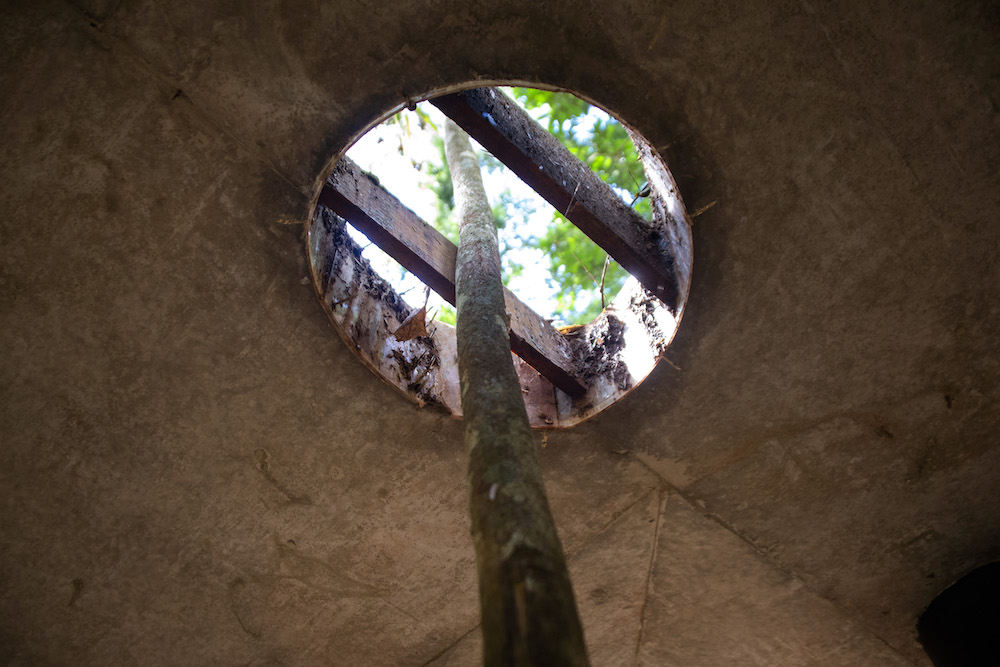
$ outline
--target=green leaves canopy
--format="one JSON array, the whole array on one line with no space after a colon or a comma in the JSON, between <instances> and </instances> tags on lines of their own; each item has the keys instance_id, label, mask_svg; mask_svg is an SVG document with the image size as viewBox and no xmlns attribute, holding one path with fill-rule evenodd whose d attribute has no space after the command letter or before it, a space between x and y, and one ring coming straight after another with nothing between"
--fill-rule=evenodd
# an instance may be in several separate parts
<instances>
[{"instance_id":1,"label":"green leaves canopy","mask_svg":"<svg viewBox=\"0 0 1000 667\"><path fill-rule=\"evenodd\" d=\"M557 211L553 211L551 220L541 233L533 233L520 223L534 213L534 202L516 197L507 188L493 204L494 224L508 233L500 233L500 249L505 283L525 269L515 258L524 257L515 251L522 248L540 250L546 256L550 275L545 279L555 290L556 305L551 311L555 317L569 323L591 321L622 287L628 274L602 250ZM570 152L593 170L629 203L645 181L643 169L629 135L620 123L573 95L527 88L514 88L505 90L561 142ZM453 242L458 242L458 227L451 215L454 204L451 175L444 154L444 143L430 117L419 104L416 111L402 111L389 121L400 127L400 154L404 151L402 136L412 134L414 127L428 131L441 159L413 164L432 178L431 187L437 198L437 210L434 225ZM495 158L484 151L480 157L482 167L491 172L506 168ZM648 219L652 209L646 198L634 201L634 210ZM445 306L437 316L442 321L454 324L454 310Z\"/></svg>"},{"instance_id":2,"label":"green leaves canopy","mask_svg":"<svg viewBox=\"0 0 1000 667\"><path fill-rule=\"evenodd\" d=\"M614 119L602 113L594 113L589 104L570 94L524 88L512 88L511 95L555 136L574 155L598 174L602 179L630 201L645 181L644 173L635 148L625 128ZM588 322L602 310L602 276L604 300L608 301L619 291L628 274L602 250L558 212L554 212L552 221L540 237L533 236L524 241L541 249L547 254L553 281L557 289L558 312L569 322ZM638 199L633 206L638 213L648 219L652 215L648 199Z\"/></svg>"}]
</instances>

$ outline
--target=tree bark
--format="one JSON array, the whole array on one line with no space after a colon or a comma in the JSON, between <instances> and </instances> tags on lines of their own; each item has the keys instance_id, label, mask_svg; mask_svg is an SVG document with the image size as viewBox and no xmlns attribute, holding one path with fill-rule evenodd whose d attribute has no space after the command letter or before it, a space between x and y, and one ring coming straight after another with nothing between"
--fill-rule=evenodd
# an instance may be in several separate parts
<instances>
[{"instance_id":1,"label":"tree bark","mask_svg":"<svg viewBox=\"0 0 1000 667\"><path fill-rule=\"evenodd\" d=\"M484 656L486 666L528 666L589 665L585 644L565 560L549 508L521 390L510 353L508 318L505 312L497 236L490 207L484 191L479 165L467 135L448 119L445 132L446 156L452 175L461 234L456 269L458 359L466 443L469 454L470 506L479 577Z\"/></svg>"}]
</instances>

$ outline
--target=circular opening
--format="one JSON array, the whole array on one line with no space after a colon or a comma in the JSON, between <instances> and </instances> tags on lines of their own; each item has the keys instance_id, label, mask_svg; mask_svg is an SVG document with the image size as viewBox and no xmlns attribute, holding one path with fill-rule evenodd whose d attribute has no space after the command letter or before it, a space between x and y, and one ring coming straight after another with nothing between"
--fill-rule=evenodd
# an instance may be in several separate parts
<instances>
[{"instance_id":1,"label":"circular opening","mask_svg":"<svg viewBox=\"0 0 1000 667\"><path fill-rule=\"evenodd\" d=\"M687 295L691 262L690 226L674 182L661 158L637 132L576 97L532 89L485 88L440 97L397 114L365 136L338 161L322 189L308 229L308 247L315 288L338 332L376 374L420 404L434 403L460 417L454 330L449 325L454 286L448 282L449 232L455 227L448 217L450 181L435 133L445 112L488 149L481 160L488 189L493 189L495 220L501 229L510 291L507 305L515 360L533 427L564 428L586 420L626 394L652 370L675 332Z\"/></svg>"}]
</instances>

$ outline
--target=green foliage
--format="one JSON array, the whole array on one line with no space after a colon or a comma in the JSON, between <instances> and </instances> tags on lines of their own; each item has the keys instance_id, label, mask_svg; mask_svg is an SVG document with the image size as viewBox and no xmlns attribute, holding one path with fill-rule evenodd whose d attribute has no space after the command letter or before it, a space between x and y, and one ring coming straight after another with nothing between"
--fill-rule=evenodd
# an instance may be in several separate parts
<instances>
[{"instance_id":1,"label":"green foliage","mask_svg":"<svg viewBox=\"0 0 1000 667\"><path fill-rule=\"evenodd\" d=\"M603 277L605 298L609 300L620 289L627 277L627 273L602 250L573 225L568 223L551 223L543 235L536 239L536 244L549 255L552 278L558 287L556 312L560 313L566 321L589 322L600 313L603 307L599 290Z\"/></svg>"},{"instance_id":2,"label":"green foliage","mask_svg":"<svg viewBox=\"0 0 1000 667\"><path fill-rule=\"evenodd\" d=\"M645 180L643 169L632 141L624 127L615 120L603 114L590 114L592 106L570 94L526 88L511 88L514 98L537 117L547 128L570 152L593 170L607 183L620 192L633 194L639 190ZM634 204L635 210L648 219L652 213L648 201L641 199Z\"/></svg>"},{"instance_id":3,"label":"green foliage","mask_svg":"<svg viewBox=\"0 0 1000 667\"><path fill-rule=\"evenodd\" d=\"M437 216L433 223L436 228L450 240L457 245L459 241L458 227L457 222L452 219L452 212L455 206L453 185L450 170L445 158L443 137L439 133L435 133L432 138L432 142L439 152L440 158L437 163L430 163L426 165L428 173L434 180L432 187L437 199Z\"/></svg>"},{"instance_id":4,"label":"green foliage","mask_svg":"<svg viewBox=\"0 0 1000 667\"><path fill-rule=\"evenodd\" d=\"M546 229L539 235L528 233L520 223L534 212L531 201L515 198L508 189L498 195L492 207L495 227L508 232L499 236L504 283L523 272L524 267L513 259L516 254L509 251L520 248L537 248L547 254L551 276L548 280L556 289L555 316L569 322L586 322L597 316L603 307L620 289L628 274L601 249L555 210ZM514 88L507 91L544 126L574 155L592 169L628 202L643 185L645 176L632 141L621 124L602 113L591 113L591 105L570 94L524 88ZM433 225L453 242L458 244L458 223L453 217L454 195L450 171L444 156L444 142L430 116L419 104L416 111L402 111L388 121L400 127L399 152L405 154L404 140L417 130L432 133L431 139L439 155L439 160L430 160L413 166L431 177L431 188L436 196L437 210ZM480 165L489 173L505 167L489 153L480 152ZM648 199L639 198L632 207L647 220L652 216ZM445 305L437 312L437 321L454 323L454 309Z\"/></svg>"},{"instance_id":5,"label":"green foliage","mask_svg":"<svg viewBox=\"0 0 1000 667\"><path fill-rule=\"evenodd\" d=\"M444 302L439 308L437 312L434 316L434 320L454 326L457 324L457 312L454 307Z\"/></svg>"},{"instance_id":6,"label":"green foliage","mask_svg":"<svg viewBox=\"0 0 1000 667\"><path fill-rule=\"evenodd\" d=\"M606 182L629 199L641 188L645 176L635 148L624 127L612 118L590 113L591 106L573 95L526 88L513 88L512 95L531 113L574 155L593 170ZM602 301L609 301L621 288L628 274L612 259L603 273L607 254L558 212L554 212L552 221L542 236L525 239L525 243L537 246L548 254L553 282L557 289L558 312L568 321L586 322L594 318L602 309ZM641 198L634 202L634 210L647 219L651 218L651 207L647 199ZM603 275L603 300L601 289Z\"/></svg>"},{"instance_id":7,"label":"green foliage","mask_svg":"<svg viewBox=\"0 0 1000 667\"><path fill-rule=\"evenodd\" d=\"M437 216L432 224L451 241L457 245L459 241L458 224L453 215L454 203L454 193L450 170L445 158L443 138L437 133L431 138L440 155L440 162L426 165L427 171L435 179L431 187L437 198ZM498 230L505 229L514 215L526 216L534 210L529 201L515 198L509 189L505 189L491 207L494 224ZM512 259L511 250L522 245L523 240L519 239L512 244L506 234L499 238L503 280L506 285L510 278L519 275L523 270L523 266ZM488 153L480 152L480 164L491 171L504 167L501 162Z\"/></svg>"}]
</instances>

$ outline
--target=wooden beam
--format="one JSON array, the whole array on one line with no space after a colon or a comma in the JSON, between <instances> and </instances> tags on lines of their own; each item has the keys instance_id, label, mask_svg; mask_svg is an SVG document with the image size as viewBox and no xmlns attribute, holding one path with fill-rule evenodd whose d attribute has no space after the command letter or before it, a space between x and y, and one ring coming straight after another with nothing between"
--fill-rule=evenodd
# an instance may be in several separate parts
<instances>
[{"instance_id":1,"label":"wooden beam","mask_svg":"<svg viewBox=\"0 0 1000 667\"><path fill-rule=\"evenodd\" d=\"M435 98L429 101L453 120L616 260L627 271L669 308L676 311L679 299L678 281L670 258L660 250L659 240L648 223L616 195L610 187L502 92L494 88L479 88Z\"/></svg>"},{"instance_id":2,"label":"wooden beam","mask_svg":"<svg viewBox=\"0 0 1000 667\"><path fill-rule=\"evenodd\" d=\"M455 304L455 268L456 246L404 205L394 196L381 186L377 178L361 169L356 163L345 157L340 160L331 173L319 197L319 203L341 216L409 271L413 273L449 303Z\"/></svg>"},{"instance_id":3,"label":"wooden beam","mask_svg":"<svg viewBox=\"0 0 1000 667\"><path fill-rule=\"evenodd\" d=\"M345 157L337 164L320 194L319 203L344 218L408 270L417 276L449 303L455 304L455 279L456 246L382 187L376 178ZM510 316L511 349L557 387L572 397L581 397L587 389L570 356L565 337L505 288L506 309Z\"/></svg>"}]
</instances>

